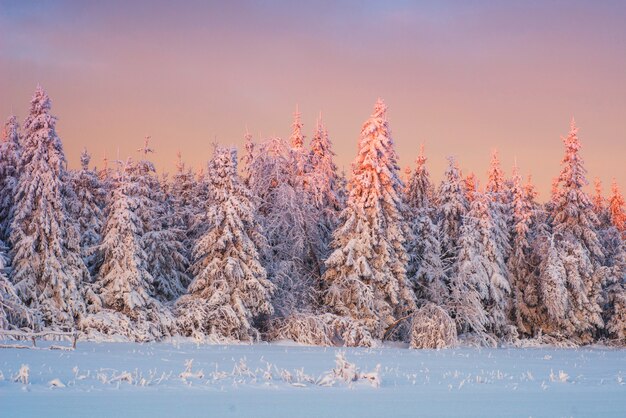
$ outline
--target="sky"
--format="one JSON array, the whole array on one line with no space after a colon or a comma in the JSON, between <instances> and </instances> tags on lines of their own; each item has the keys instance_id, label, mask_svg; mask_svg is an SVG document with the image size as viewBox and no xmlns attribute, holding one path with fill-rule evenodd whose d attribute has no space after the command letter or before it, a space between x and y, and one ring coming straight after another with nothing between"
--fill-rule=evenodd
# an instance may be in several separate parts
<instances>
[{"instance_id":1,"label":"sky","mask_svg":"<svg viewBox=\"0 0 626 418\"><path fill-rule=\"evenodd\" d=\"M135 156L146 135L151 135L157 169L173 172L177 150L194 169L208 160L214 143L241 146L247 128L257 139L275 135L289 137L293 111L298 105L309 139L320 111L333 141L338 165L349 172L361 127L379 96L388 106L388 117L403 169L413 164L423 142L432 178L440 180L450 154L456 157L465 174L475 172L484 183L491 153L496 148L508 175L515 160L524 175L531 173L543 200L548 197L551 181L558 173L563 150L560 138L568 133L571 117L576 119L590 181L599 176L607 193L612 177L626 190L626 2L622 1L385 1L133 1L0 0L0 117L4 119L14 112L23 121L37 83L49 92L70 167L78 167L80 151L86 146L99 166L105 153L110 158Z\"/></svg>"}]
</instances>

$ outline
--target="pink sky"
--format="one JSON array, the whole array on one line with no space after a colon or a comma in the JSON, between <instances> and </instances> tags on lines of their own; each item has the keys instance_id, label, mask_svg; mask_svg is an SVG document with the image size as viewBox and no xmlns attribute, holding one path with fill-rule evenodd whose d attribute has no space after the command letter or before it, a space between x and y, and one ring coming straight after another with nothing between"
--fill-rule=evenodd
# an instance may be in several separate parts
<instances>
[{"instance_id":1,"label":"pink sky","mask_svg":"<svg viewBox=\"0 0 626 418\"><path fill-rule=\"evenodd\" d=\"M337 153L337 163L347 169L355 154L359 130L379 95L389 106L389 118L403 167L413 162L423 141L433 179L440 180L448 155L455 155L465 172L474 171L484 180L492 148L498 148L507 175L516 157L523 174L531 172L544 200L563 154L560 136L567 134L571 117L576 116L590 180L600 176L607 192L612 176L626 189L626 36L626 5L622 2L545 1L515 2L395 2L262 2L185 2L184 7L170 2L128 2L14 1L0 0L0 116L5 119L13 111L23 120L36 84L41 83L50 95L70 165L76 167L80 150L86 145L98 165L105 152L111 157L134 155L146 135L151 135L157 154L153 157L160 170L173 171L177 149L191 166L198 167L209 158L212 142L240 145L246 126L256 136L289 135L292 113L298 103L309 138L318 114L322 111Z\"/></svg>"}]
</instances>

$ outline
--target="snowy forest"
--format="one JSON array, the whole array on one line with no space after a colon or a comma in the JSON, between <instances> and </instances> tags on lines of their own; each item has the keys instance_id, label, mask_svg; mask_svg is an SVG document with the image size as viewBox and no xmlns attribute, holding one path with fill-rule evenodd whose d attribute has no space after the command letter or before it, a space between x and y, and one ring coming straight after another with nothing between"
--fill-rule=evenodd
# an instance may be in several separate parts
<instances>
[{"instance_id":1,"label":"snowy forest","mask_svg":"<svg viewBox=\"0 0 626 418\"><path fill-rule=\"evenodd\" d=\"M516 165L506 177L496 151L492 155L486 184L480 184L473 173L463 173L452 156L440 185L431 182L423 147L411 168L401 173L384 102L379 99L361 129L351 173L340 173L335 165L331 137L320 117L307 141L299 113L295 112L289 139L273 137L257 141L247 134L243 151L215 145L205 169L196 172L185 165L179 154L175 173L160 175L149 159L153 150L147 137L135 156L94 167L86 150L81 155L79 169L69 169L46 92L38 86L31 101L29 114L21 124L12 115L4 125L0 154L0 329L77 331L82 339L152 341L178 336L211 342L292 340L299 343L324 346L378 346L383 341L401 341L413 348L442 348L460 346L579 346L598 342L610 345L626 345L626 207L616 182L606 194L598 180L590 193L576 125L573 121L563 141L563 155L547 201L539 203L531 178L523 178Z\"/></svg>"}]
</instances>

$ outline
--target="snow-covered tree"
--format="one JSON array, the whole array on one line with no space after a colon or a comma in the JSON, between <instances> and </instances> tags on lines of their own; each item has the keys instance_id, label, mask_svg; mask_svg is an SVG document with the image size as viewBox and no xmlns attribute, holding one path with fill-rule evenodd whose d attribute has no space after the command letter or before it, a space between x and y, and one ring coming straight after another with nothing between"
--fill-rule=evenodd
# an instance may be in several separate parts
<instances>
[{"instance_id":1,"label":"snow-covered tree","mask_svg":"<svg viewBox=\"0 0 626 418\"><path fill-rule=\"evenodd\" d=\"M432 220L436 215L436 208L433 201L433 188L428 171L425 165L427 160L422 147L416 161L416 168L409 176L405 192L406 200L409 210L409 221L413 233L411 241L407 244L407 250L409 257L409 261L407 269L407 276L413 285L418 299L424 299L441 305L447 297L447 289L445 283L445 272L441 257L441 246L438 225Z\"/></svg>"},{"instance_id":2,"label":"snow-covered tree","mask_svg":"<svg viewBox=\"0 0 626 418\"><path fill-rule=\"evenodd\" d=\"M293 115L294 119L292 125L292 132L290 138L290 157L293 167L294 180L304 181L306 178L304 174L308 171L308 162L307 153L304 144L305 137L302 132L303 125L301 121L301 114L297 106Z\"/></svg>"},{"instance_id":3,"label":"snow-covered tree","mask_svg":"<svg viewBox=\"0 0 626 418\"><path fill-rule=\"evenodd\" d=\"M19 125L16 116L11 116L7 121L3 129L2 142L0 145L0 239L5 241L9 239L10 233L10 227L13 215L12 214L14 198L20 171L19 163L20 165L21 148L19 132Z\"/></svg>"},{"instance_id":4,"label":"snow-covered tree","mask_svg":"<svg viewBox=\"0 0 626 418\"><path fill-rule=\"evenodd\" d=\"M242 180L245 185L249 188L251 172L252 164L254 158L255 152L255 143L253 140L253 136L247 131L244 137L245 142L244 144L245 154L241 157L242 171Z\"/></svg>"},{"instance_id":5,"label":"snow-covered tree","mask_svg":"<svg viewBox=\"0 0 626 418\"><path fill-rule=\"evenodd\" d=\"M17 294L8 276L8 256L6 252L6 245L0 240L0 330L5 330L13 328L31 327L37 324L35 313L25 306Z\"/></svg>"},{"instance_id":6,"label":"snow-covered tree","mask_svg":"<svg viewBox=\"0 0 626 418\"><path fill-rule=\"evenodd\" d=\"M577 129L572 119L570 134L563 140L565 147L565 155L562 161L562 168L559 178L559 186L551 216L553 228L553 240L541 268L543 277L548 276L559 284L552 287L543 286L542 299L546 309L545 328L550 332L581 343L591 342L598 329L604 326L601 314L602 310L600 305L601 287L606 271L601 265L603 253L596 231L598 220L593 210L593 204L583 188L587 185L586 171L579 153L581 145L577 135Z\"/></svg>"},{"instance_id":7,"label":"snow-covered tree","mask_svg":"<svg viewBox=\"0 0 626 418\"><path fill-rule=\"evenodd\" d=\"M15 189L13 218L10 233L12 268L12 280L18 294L28 306L41 312L44 323L51 327L72 327L84 311L84 303L80 290L81 285L89 276L81 256L79 234L72 220L68 206L74 197L66 167L66 161L61 141L56 132L56 118L50 114L50 99L42 88L38 86L31 102L30 112L24 123L24 134L20 165L20 176Z\"/></svg>"},{"instance_id":8,"label":"snow-covered tree","mask_svg":"<svg viewBox=\"0 0 626 418\"><path fill-rule=\"evenodd\" d=\"M143 197L140 183L136 175L136 164L129 159L125 164L123 173L116 183L103 232L103 238L99 250L102 255L102 262L89 299L90 303L89 309L91 314L81 324L83 329L88 332L96 331L113 336L118 334L137 341L147 341L157 339L170 334L172 329L172 317L162 304L152 296L154 280L148 269L148 261L151 255L145 252L142 242L144 231L143 221L139 215Z\"/></svg>"},{"instance_id":9,"label":"snow-covered tree","mask_svg":"<svg viewBox=\"0 0 626 418\"><path fill-rule=\"evenodd\" d=\"M512 250L508 262L508 269L512 292L512 318L520 334L532 336L538 319L537 312L539 302L538 285L534 261L537 256L534 252L533 237L532 232L537 206L535 202L536 193L530 179L524 186L516 164L513 169L511 192L513 197L512 206Z\"/></svg>"},{"instance_id":10,"label":"snow-covered tree","mask_svg":"<svg viewBox=\"0 0 626 418\"><path fill-rule=\"evenodd\" d=\"M502 261L507 262L511 249L509 226L511 223L511 208L510 195L504 175L500 165L498 154L495 149L492 154L490 166L488 173L488 180L486 186L486 193L489 200L495 238L498 249L502 256ZM502 264L501 268L505 271L507 266Z\"/></svg>"},{"instance_id":11,"label":"snow-covered tree","mask_svg":"<svg viewBox=\"0 0 626 418\"><path fill-rule=\"evenodd\" d=\"M263 244L263 238L255 217L255 209L251 192L241 183L237 173L236 153L232 150L217 147L210 168L210 177L214 203L209 210L208 217L209 228L194 248L193 280L189 287L189 294L181 297L176 306L179 327L184 334L193 336L206 335L244 340L258 339L258 332L254 326L254 320L260 316L272 314L271 296L273 286L266 276L266 271L261 264L258 247Z\"/></svg>"},{"instance_id":12,"label":"snow-covered tree","mask_svg":"<svg viewBox=\"0 0 626 418\"><path fill-rule=\"evenodd\" d=\"M626 239L626 208L624 199L618 187L617 182L613 179L611 190L611 194L609 198L608 211L611 223L624 235L624 239Z\"/></svg>"},{"instance_id":13,"label":"snow-covered tree","mask_svg":"<svg viewBox=\"0 0 626 418\"><path fill-rule=\"evenodd\" d=\"M349 194L346 207L341 214L340 224L334 233L332 244L333 251L326 262L326 271L323 277L325 288L324 303L335 313L363 323L375 338L382 338L389 326L416 309L415 297L410 283L406 276L406 267L408 260L405 247L407 237L412 233L404 217L406 210L402 195L403 186L398 174L399 169L386 113L386 105L379 98L370 117L363 126L359 141L359 150L353 166L353 174L349 182Z\"/></svg>"},{"instance_id":14,"label":"snow-covered tree","mask_svg":"<svg viewBox=\"0 0 626 418\"><path fill-rule=\"evenodd\" d=\"M460 234L463 219L468 209L468 203L464 188L464 183L459 172L457 165L453 157L448 157L449 164L439 188L438 195L438 226L441 236L442 256L446 266L450 269L451 275L455 269L449 267L454 266L454 264L458 253Z\"/></svg>"},{"instance_id":15,"label":"snow-covered tree","mask_svg":"<svg viewBox=\"0 0 626 418\"><path fill-rule=\"evenodd\" d=\"M332 233L337 225L339 214L343 206L339 190L339 179L336 166L333 160L334 154L327 130L320 117L317 123L316 130L311 141L310 150L308 158L309 166L306 182L306 190L316 213L317 223L317 230L314 237L315 264L321 269L329 253L329 246L332 239Z\"/></svg>"},{"instance_id":16,"label":"snow-covered tree","mask_svg":"<svg viewBox=\"0 0 626 418\"><path fill-rule=\"evenodd\" d=\"M316 216L305 191L294 174L290 148L281 138L273 137L260 144L258 152L253 161L250 185L252 192L259 200L259 219L268 243L268 251L263 255L270 279L276 286L273 301L277 316L287 316L294 312L310 312L316 308L318 298L315 291L314 269L306 262L311 253L310 232L316 230Z\"/></svg>"},{"instance_id":17,"label":"snow-covered tree","mask_svg":"<svg viewBox=\"0 0 626 418\"><path fill-rule=\"evenodd\" d=\"M172 213L172 226L180 230L186 258L190 260L191 254L191 250L195 240L193 229L197 218L201 212L206 212L205 206L206 202L200 202L198 198L202 198L196 195L197 187L196 180L192 170L186 167L182 159L180 152L177 155L176 171L172 177L171 183L169 187L169 197Z\"/></svg>"},{"instance_id":18,"label":"snow-covered tree","mask_svg":"<svg viewBox=\"0 0 626 418\"><path fill-rule=\"evenodd\" d=\"M474 172L470 172L464 179L464 182L466 197L469 203L471 200L473 198L474 194L478 189L478 180Z\"/></svg>"},{"instance_id":19,"label":"snow-covered tree","mask_svg":"<svg viewBox=\"0 0 626 418\"><path fill-rule=\"evenodd\" d=\"M73 203L72 212L79 227L81 251L84 262L93 277L97 270L99 262L99 255L97 251L97 247L101 240L101 231L103 224L103 216L102 210L105 203L105 191L96 172L89 168L90 156L85 148L80 157L81 165L81 169L73 173L73 185L76 197Z\"/></svg>"},{"instance_id":20,"label":"snow-covered tree","mask_svg":"<svg viewBox=\"0 0 626 418\"><path fill-rule=\"evenodd\" d=\"M138 150L142 155L142 159L129 165L128 170L132 180L136 184L137 214L142 222L143 232L141 236L141 241L144 251L149 255L148 262L148 270L153 279L155 295L163 301L173 299L184 293L186 287L189 281L186 272L188 263L183 245L183 231L174 224L172 211L156 172L154 165L147 158L150 153L154 152L149 145L149 137L147 137L143 147Z\"/></svg>"},{"instance_id":21,"label":"snow-covered tree","mask_svg":"<svg viewBox=\"0 0 626 418\"><path fill-rule=\"evenodd\" d=\"M494 225L487 196L483 193L475 192L470 205L470 209L464 218L461 230L460 247L458 262L458 273L450 279L452 308L461 332L473 332L479 334L486 332L492 333L499 337L510 337L511 330L508 325L510 285L505 273L502 269L503 261L497 245Z\"/></svg>"}]
</instances>

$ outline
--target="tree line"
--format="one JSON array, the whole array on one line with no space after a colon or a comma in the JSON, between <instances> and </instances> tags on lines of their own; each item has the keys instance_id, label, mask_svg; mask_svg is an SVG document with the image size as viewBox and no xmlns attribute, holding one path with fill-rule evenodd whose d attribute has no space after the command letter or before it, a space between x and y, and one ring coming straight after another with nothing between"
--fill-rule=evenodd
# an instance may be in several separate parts
<instances>
[{"instance_id":1,"label":"tree line","mask_svg":"<svg viewBox=\"0 0 626 418\"><path fill-rule=\"evenodd\" d=\"M548 202L540 203L530 178L523 180L516 165L506 178L496 151L492 156L486 184L481 188L474 174L463 175L452 156L439 186L431 181L422 147L413 168L402 179L384 101L379 100L362 128L351 175L337 172L329 134L320 117L308 142L296 111L289 140L273 137L257 142L247 133L241 159L235 149L216 146L206 167L195 173L179 158L173 175L158 175L149 157L153 151L147 137L136 159L106 162L100 169L90 167L90 154L82 151L79 170L69 170L48 95L38 86L22 127L12 115L5 124L0 151L0 325L3 329L77 329L90 338L122 337L135 341L149 341L177 335L220 341L292 340L315 345L375 346L383 340L405 341L415 348L442 348L456 345L541 344L578 345L601 341L612 344L626 343L626 216L624 200L615 181L607 198L596 180L594 196L589 196L576 125L564 139L564 156Z\"/></svg>"}]
</instances>

